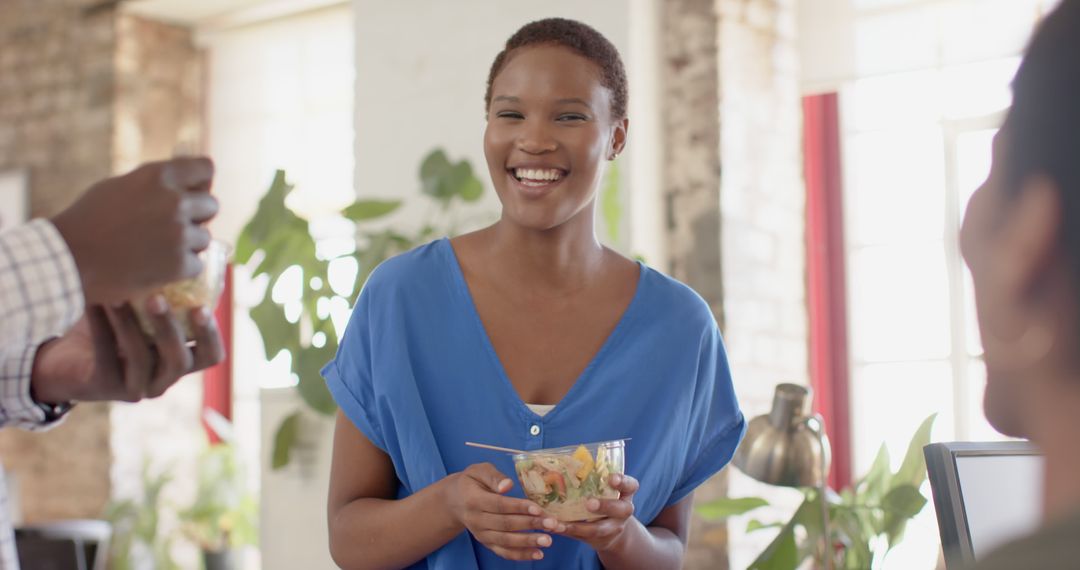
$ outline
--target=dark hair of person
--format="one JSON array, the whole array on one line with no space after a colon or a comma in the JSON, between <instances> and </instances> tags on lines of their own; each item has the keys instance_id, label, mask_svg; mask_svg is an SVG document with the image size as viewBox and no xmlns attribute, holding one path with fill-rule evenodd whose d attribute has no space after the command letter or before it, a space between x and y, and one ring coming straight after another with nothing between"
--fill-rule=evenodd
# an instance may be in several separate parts
<instances>
[{"instance_id":1,"label":"dark hair of person","mask_svg":"<svg viewBox=\"0 0 1080 570\"><path fill-rule=\"evenodd\" d=\"M1033 175L1048 175L1060 189L1062 208L1062 234L1063 245L1072 265L1073 275L1080 278L1080 0L1063 0L1059 6L1045 18L1034 34L1013 83L1014 100L1006 121L1005 175L1009 192L1017 192L1024 180Z\"/></svg>"},{"instance_id":2,"label":"dark hair of person","mask_svg":"<svg viewBox=\"0 0 1080 570\"><path fill-rule=\"evenodd\" d=\"M567 48L591 61L599 68L601 84L611 91L612 98L611 111L613 119L618 120L626 117L628 100L628 84L625 69L618 51L610 41L592 27L577 21L560 18L549 18L532 22L522 27L508 39L503 50L497 55L490 69L485 96L485 109L490 108L493 81L509 61L515 50L528 46L547 45L555 45Z\"/></svg>"}]
</instances>

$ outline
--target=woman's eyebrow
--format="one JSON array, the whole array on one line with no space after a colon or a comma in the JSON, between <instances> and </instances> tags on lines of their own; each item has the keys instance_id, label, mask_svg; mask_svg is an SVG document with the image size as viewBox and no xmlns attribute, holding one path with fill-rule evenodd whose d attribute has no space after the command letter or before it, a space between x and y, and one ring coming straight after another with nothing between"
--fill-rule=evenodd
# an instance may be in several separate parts
<instances>
[{"instance_id":1,"label":"woman's eyebrow","mask_svg":"<svg viewBox=\"0 0 1080 570\"><path fill-rule=\"evenodd\" d=\"M591 107L588 102L580 98L565 98L557 100L557 104L579 104L591 109Z\"/></svg>"}]
</instances>

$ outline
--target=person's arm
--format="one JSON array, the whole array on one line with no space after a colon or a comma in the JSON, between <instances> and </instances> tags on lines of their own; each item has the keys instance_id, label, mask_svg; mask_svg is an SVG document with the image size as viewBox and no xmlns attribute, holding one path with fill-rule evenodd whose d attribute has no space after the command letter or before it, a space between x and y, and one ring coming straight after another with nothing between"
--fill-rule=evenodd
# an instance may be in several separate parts
<instances>
[{"instance_id":1,"label":"person's arm","mask_svg":"<svg viewBox=\"0 0 1080 570\"><path fill-rule=\"evenodd\" d=\"M62 237L52 224L44 220L36 220L0 233L0 426L15 426L30 429L48 424L50 419L30 394L31 370L38 346L48 338L61 335L83 312L84 298L76 265Z\"/></svg>"},{"instance_id":2,"label":"person's arm","mask_svg":"<svg viewBox=\"0 0 1080 570\"><path fill-rule=\"evenodd\" d=\"M106 179L90 187L77 201L50 220L38 219L0 233L0 427L12 425L29 429L50 425L59 417L46 411L40 402L62 403L33 397L31 373L40 348L49 339L59 337L82 315L86 304L120 304L146 289L197 274L202 268L196 253L209 244L209 234L202 224L217 214L217 201L208 194L213 175L213 165L207 158L184 158L144 165L125 175Z\"/></svg>"},{"instance_id":3,"label":"person's arm","mask_svg":"<svg viewBox=\"0 0 1080 570\"><path fill-rule=\"evenodd\" d=\"M81 320L60 338L46 342L35 353L31 378L31 390L36 401L49 403L73 401L94 401L117 400L132 402L160 396L183 376L220 362L224 357L223 343L215 322L206 307L195 308L189 315L195 345L189 346L180 322L170 312L163 298L156 296L146 304L154 332L149 343L130 304L115 308L91 306Z\"/></svg>"},{"instance_id":4,"label":"person's arm","mask_svg":"<svg viewBox=\"0 0 1080 570\"><path fill-rule=\"evenodd\" d=\"M590 511L607 516L597 521L589 522L567 523L556 532L583 541L595 549L603 567L610 569L681 568L687 547L693 492L678 502L662 510L658 516L646 526L633 516L634 510L632 498L640 486L633 477L622 475L611 475L609 481L612 487L620 492L620 498L612 500L590 499L585 505Z\"/></svg>"},{"instance_id":5,"label":"person's arm","mask_svg":"<svg viewBox=\"0 0 1080 570\"><path fill-rule=\"evenodd\" d=\"M405 567L425 557L467 530L486 546L502 557L514 560L535 560L542 556L540 549L551 544L551 536L541 533L524 533L519 531L544 528L544 521L553 529L555 520L543 518L538 507L525 500L501 496L512 488L512 482L489 464L472 465L464 472L452 474L404 499L395 500L398 482L391 459L358 429L339 411L335 432L328 502L328 519L331 556L338 566L347 570Z\"/></svg>"}]
</instances>

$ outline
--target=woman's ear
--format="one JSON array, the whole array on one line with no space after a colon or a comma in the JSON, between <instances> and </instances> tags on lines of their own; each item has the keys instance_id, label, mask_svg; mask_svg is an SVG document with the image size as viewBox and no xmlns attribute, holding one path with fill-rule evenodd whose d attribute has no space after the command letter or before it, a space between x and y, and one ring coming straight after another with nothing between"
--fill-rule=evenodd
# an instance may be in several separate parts
<instances>
[{"instance_id":1,"label":"woman's ear","mask_svg":"<svg viewBox=\"0 0 1080 570\"><path fill-rule=\"evenodd\" d=\"M623 118L615 123L613 127L613 132L611 142L611 147L608 154L608 160L613 160L624 150L627 139L629 123L628 118Z\"/></svg>"}]
</instances>

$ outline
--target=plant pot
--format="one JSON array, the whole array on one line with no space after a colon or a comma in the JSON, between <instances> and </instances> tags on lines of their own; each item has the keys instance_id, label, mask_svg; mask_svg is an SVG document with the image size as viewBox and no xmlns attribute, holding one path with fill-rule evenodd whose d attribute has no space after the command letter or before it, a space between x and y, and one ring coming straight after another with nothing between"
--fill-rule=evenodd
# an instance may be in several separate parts
<instances>
[{"instance_id":1,"label":"plant pot","mask_svg":"<svg viewBox=\"0 0 1080 570\"><path fill-rule=\"evenodd\" d=\"M238 551L233 549L226 549L217 551L203 551L204 566L205 570L237 570L240 568Z\"/></svg>"}]
</instances>

